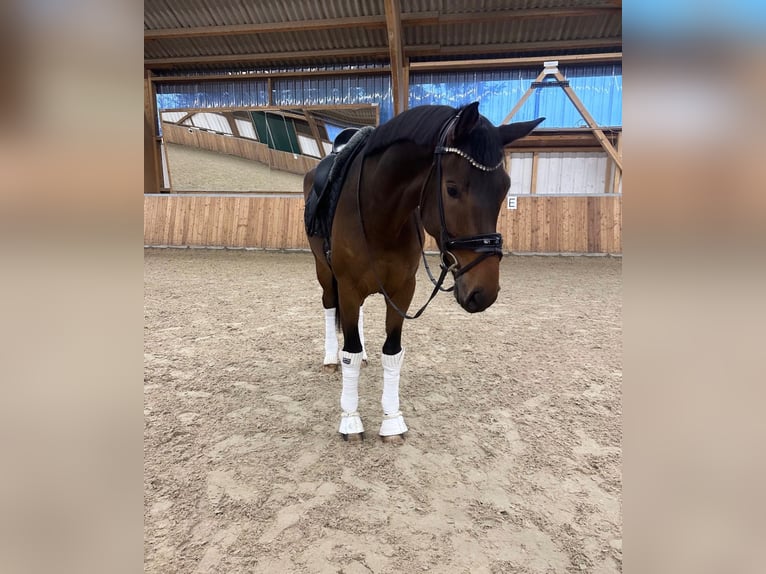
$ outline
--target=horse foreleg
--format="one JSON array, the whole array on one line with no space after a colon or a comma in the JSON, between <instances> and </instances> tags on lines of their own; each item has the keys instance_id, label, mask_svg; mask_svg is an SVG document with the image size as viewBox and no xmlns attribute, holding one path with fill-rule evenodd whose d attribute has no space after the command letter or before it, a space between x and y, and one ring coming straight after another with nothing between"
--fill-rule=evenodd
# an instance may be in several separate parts
<instances>
[{"instance_id":1,"label":"horse foreleg","mask_svg":"<svg viewBox=\"0 0 766 574\"><path fill-rule=\"evenodd\" d=\"M324 365L327 370L336 370L338 361L338 342L336 328L336 308L325 309L325 352ZM365 344L364 331L364 321L363 306L359 308L358 330L358 334L360 342L362 346L362 366L366 366L368 362L368 357Z\"/></svg>"},{"instance_id":2,"label":"horse foreleg","mask_svg":"<svg viewBox=\"0 0 766 574\"><path fill-rule=\"evenodd\" d=\"M404 434L408 429L405 423L400 409L399 394L400 372L404 357L404 350L401 346L401 338L403 319L390 303L387 304L386 325L387 337L382 350L383 380L383 390L381 400L381 404L383 411L383 418L379 434L385 442L402 443ZM415 284L414 279L392 298L395 304L405 311L409 307L414 292Z\"/></svg>"},{"instance_id":3,"label":"horse foreleg","mask_svg":"<svg viewBox=\"0 0 766 574\"><path fill-rule=\"evenodd\" d=\"M342 413L339 432L347 440L360 440L363 436L364 429L358 410L358 387L363 356L363 348L359 333L360 300L352 296L340 293L341 319L344 336L344 345L341 353L342 387L340 402Z\"/></svg>"}]
</instances>

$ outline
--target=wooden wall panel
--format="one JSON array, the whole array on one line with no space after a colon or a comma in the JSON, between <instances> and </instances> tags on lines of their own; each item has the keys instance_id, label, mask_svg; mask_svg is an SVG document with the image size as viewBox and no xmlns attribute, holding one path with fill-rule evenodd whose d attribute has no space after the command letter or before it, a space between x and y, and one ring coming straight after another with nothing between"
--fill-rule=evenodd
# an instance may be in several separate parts
<instances>
[{"instance_id":1,"label":"wooden wall panel","mask_svg":"<svg viewBox=\"0 0 766 574\"><path fill-rule=\"evenodd\" d=\"M277 197L202 195L172 195L146 195L144 201L144 242L148 245L252 247L278 249L308 249L303 223L303 197ZM621 196L518 196L516 210L501 209L497 228L504 238L504 250L514 252L560 253L621 253ZM426 235L426 250L436 250L434 239Z\"/></svg>"},{"instance_id":2,"label":"wooden wall panel","mask_svg":"<svg viewBox=\"0 0 766 574\"><path fill-rule=\"evenodd\" d=\"M497 230L503 234L505 250L515 252L560 253L621 253L621 210L622 196L518 196L516 210L501 209Z\"/></svg>"},{"instance_id":3,"label":"wooden wall panel","mask_svg":"<svg viewBox=\"0 0 766 574\"><path fill-rule=\"evenodd\" d=\"M225 136L194 128L190 132L188 127L163 122L163 138L166 143L173 143L228 154L263 163L268 165L275 169L303 175L318 164L319 160L309 157L271 149L267 145L248 139L231 136Z\"/></svg>"}]
</instances>

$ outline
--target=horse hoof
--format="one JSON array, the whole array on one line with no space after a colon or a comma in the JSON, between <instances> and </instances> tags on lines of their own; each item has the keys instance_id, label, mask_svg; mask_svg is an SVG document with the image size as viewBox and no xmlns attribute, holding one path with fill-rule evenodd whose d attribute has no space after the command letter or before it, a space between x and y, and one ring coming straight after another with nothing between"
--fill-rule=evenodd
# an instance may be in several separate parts
<instances>
[{"instance_id":1,"label":"horse hoof","mask_svg":"<svg viewBox=\"0 0 766 574\"><path fill-rule=\"evenodd\" d=\"M404 435L393 435L389 436L380 436L383 443L398 445L404 444Z\"/></svg>"},{"instance_id":2,"label":"horse hoof","mask_svg":"<svg viewBox=\"0 0 766 574\"><path fill-rule=\"evenodd\" d=\"M338 364L327 364L323 365L323 372L328 373L333 373L337 372L338 368Z\"/></svg>"},{"instance_id":3,"label":"horse hoof","mask_svg":"<svg viewBox=\"0 0 766 574\"><path fill-rule=\"evenodd\" d=\"M362 442L364 439L364 433L350 433L348 434L341 434L344 441L349 442Z\"/></svg>"}]
</instances>

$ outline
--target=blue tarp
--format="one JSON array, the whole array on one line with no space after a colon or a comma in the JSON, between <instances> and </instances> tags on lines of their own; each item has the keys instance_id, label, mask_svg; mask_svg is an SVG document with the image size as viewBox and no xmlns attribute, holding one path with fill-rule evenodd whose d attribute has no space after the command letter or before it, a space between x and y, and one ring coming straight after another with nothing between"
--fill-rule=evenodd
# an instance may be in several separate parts
<instances>
[{"instance_id":1,"label":"blue tarp","mask_svg":"<svg viewBox=\"0 0 766 574\"><path fill-rule=\"evenodd\" d=\"M528 68L513 70L478 70L474 72L412 73L410 77L409 107L427 104L443 104L457 107L477 100L481 102L480 112L498 125L522 96L539 73L539 69ZM314 77L274 78L272 100L275 106L328 105L363 103L379 105L381 124L393 116L393 105L389 75L346 75ZM159 109L252 107L268 105L268 85L266 79L238 79L203 82L157 84L157 104ZM622 126L622 72L621 63L590 66L560 66L561 71L594 119L602 126ZM547 121L540 127L551 128L567 128L584 126L584 121L560 87L538 88L513 119L519 121L545 116Z\"/></svg>"}]
</instances>

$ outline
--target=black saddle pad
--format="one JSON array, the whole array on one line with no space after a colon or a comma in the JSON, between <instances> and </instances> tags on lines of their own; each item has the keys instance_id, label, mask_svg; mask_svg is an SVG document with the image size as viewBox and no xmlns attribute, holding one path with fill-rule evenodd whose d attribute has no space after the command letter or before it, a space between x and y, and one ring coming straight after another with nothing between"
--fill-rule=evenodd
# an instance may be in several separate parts
<instances>
[{"instance_id":1,"label":"black saddle pad","mask_svg":"<svg viewBox=\"0 0 766 574\"><path fill-rule=\"evenodd\" d=\"M304 218L307 235L329 238L335 211L342 187L351 164L354 158L363 147L374 128L369 126L360 129L343 145L337 153L333 152L322 160L316 168L314 180L310 194L306 201ZM348 131L344 129L345 134L348 135Z\"/></svg>"}]
</instances>

